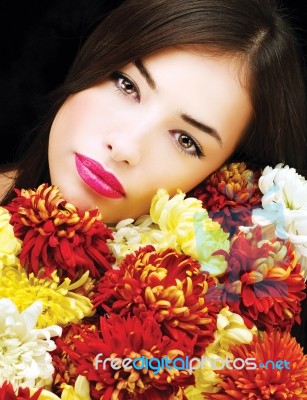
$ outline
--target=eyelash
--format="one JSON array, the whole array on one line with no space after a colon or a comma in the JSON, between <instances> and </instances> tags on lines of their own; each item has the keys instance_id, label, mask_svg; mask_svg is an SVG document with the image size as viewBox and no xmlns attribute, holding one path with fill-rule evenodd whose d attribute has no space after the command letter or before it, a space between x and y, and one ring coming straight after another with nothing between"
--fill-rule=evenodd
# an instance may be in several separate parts
<instances>
[{"instance_id":1,"label":"eyelash","mask_svg":"<svg viewBox=\"0 0 307 400\"><path fill-rule=\"evenodd\" d=\"M201 146L196 139L189 134L184 131L178 130L171 130L170 133L174 136L177 134L184 136L189 139L192 143L195 149L193 152L187 151L189 150L184 149L184 147L180 145L178 140L176 140L176 144L180 151L182 151L184 155L190 156L192 157L196 157L200 159L204 158L205 156L204 152Z\"/></svg>"},{"instance_id":2,"label":"eyelash","mask_svg":"<svg viewBox=\"0 0 307 400\"><path fill-rule=\"evenodd\" d=\"M124 74L118 71L116 71L111 74L111 78L113 81L118 92L123 95L126 96L131 96L136 100L137 100L139 103L141 98L140 94L140 91L137 85L128 77ZM127 82L133 87L134 91L137 96L137 98L136 98L131 94L126 92L120 85L119 80L121 79Z\"/></svg>"},{"instance_id":3,"label":"eyelash","mask_svg":"<svg viewBox=\"0 0 307 400\"><path fill-rule=\"evenodd\" d=\"M115 71L110 76L119 94L126 96L132 96L136 101L140 102L141 97L140 95L140 91L138 87L133 80L132 80L126 75L119 71ZM184 136L190 140L195 149L192 153L181 146L178 140L175 141L178 148L183 154L189 156L193 157L197 157L198 159L202 159L205 155L201 146L196 139L185 131L177 130L171 130L170 133L174 136L177 134ZM127 93L121 86L119 82L120 78L121 79L132 86L132 88L137 97L136 97L130 93Z\"/></svg>"}]
</instances>

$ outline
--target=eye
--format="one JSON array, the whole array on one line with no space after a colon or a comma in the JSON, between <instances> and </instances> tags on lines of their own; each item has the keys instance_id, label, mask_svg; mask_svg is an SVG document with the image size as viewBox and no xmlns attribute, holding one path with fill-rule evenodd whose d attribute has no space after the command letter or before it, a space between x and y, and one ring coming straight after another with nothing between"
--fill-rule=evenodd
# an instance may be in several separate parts
<instances>
[{"instance_id":1,"label":"eye","mask_svg":"<svg viewBox=\"0 0 307 400\"><path fill-rule=\"evenodd\" d=\"M122 73L117 71L117 72L112 73L111 77L120 93L124 95L130 96L134 98L139 101L140 99L140 93L137 85L129 77Z\"/></svg>"},{"instance_id":2,"label":"eye","mask_svg":"<svg viewBox=\"0 0 307 400\"><path fill-rule=\"evenodd\" d=\"M177 145L181 151L182 151L186 154L196 157L200 159L204 157L204 153L202 148L195 138L194 138L189 134L185 132L181 131L174 131L176 130L172 131L171 132L175 140Z\"/></svg>"}]
</instances>

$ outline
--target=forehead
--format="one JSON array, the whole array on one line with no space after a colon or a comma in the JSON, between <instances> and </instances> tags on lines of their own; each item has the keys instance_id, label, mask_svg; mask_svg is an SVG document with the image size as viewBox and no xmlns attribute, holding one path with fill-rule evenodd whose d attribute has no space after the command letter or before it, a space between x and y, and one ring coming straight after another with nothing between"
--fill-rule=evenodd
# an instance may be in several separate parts
<instances>
[{"instance_id":1,"label":"forehead","mask_svg":"<svg viewBox=\"0 0 307 400\"><path fill-rule=\"evenodd\" d=\"M161 99L166 101L178 109L194 116L201 120L205 118L207 122L223 135L225 124L232 124L232 130L242 132L250 121L252 113L252 107L249 92L247 88L248 74L246 66L239 57L222 54L213 51L212 49L208 52L203 49L187 48L175 48L162 50L143 59L144 65L156 86L156 90Z\"/></svg>"},{"instance_id":2,"label":"forehead","mask_svg":"<svg viewBox=\"0 0 307 400\"><path fill-rule=\"evenodd\" d=\"M198 87L201 89L204 84L210 89L221 88L234 90L234 93L240 92L244 92L245 95L249 96L249 73L247 65L239 55L232 55L228 53L221 53L216 50L199 47L190 47L172 48L161 50L151 55L147 56L142 60L146 67L146 69L150 69L150 75L157 84L157 89L159 89L159 84L174 83L177 85L181 82L182 86L187 83L194 89ZM134 62L137 66L138 61Z\"/></svg>"}]
</instances>

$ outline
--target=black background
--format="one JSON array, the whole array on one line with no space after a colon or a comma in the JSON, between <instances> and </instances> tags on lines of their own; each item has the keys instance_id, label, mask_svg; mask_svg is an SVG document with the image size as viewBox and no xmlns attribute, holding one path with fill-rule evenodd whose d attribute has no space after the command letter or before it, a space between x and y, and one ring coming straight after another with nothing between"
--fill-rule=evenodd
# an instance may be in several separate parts
<instances>
[{"instance_id":1,"label":"black background","mask_svg":"<svg viewBox=\"0 0 307 400\"><path fill-rule=\"evenodd\" d=\"M44 110L44 96L62 82L68 69L79 47L98 21L99 17L103 16L110 10L120 4L122 0L31 0L7 1L1 0L0 5L0 137L0 163L13 161L17 144L22 136L26 134L35 124L39 116ZM283 1L292 22L300 39L304 57L307 61L307 3L294 0Z\"/></svg>"}]
</instances>

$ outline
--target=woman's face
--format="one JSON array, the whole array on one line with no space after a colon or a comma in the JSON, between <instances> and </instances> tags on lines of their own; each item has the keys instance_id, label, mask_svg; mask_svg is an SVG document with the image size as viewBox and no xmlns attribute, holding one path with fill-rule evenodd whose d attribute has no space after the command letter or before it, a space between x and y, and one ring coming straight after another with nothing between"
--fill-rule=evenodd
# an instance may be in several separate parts
<instances>
[{"instance_id":1,"label":"woman's face","mask_svg":"<svg viewBox=\"0 0 307 400\"><path fill-rule=\"evenodd\" d=\"M95 86L70 96L59 110L51 128L49 146L49 161L52 184L57 185L66 199L83 210L98 207L103 215L105 222L115 222L128 217L134 218L148 212L151 200L158 188L165 188L173 195L178 187L185 192L190 190L223 164L235 149L252 116L252 108L249 95L239 82L244 80L244 72L236 58L222 57L211 57L191 50L167 49L128 65L113 74L110 78Z\"/></svg>"}]
</instances>

